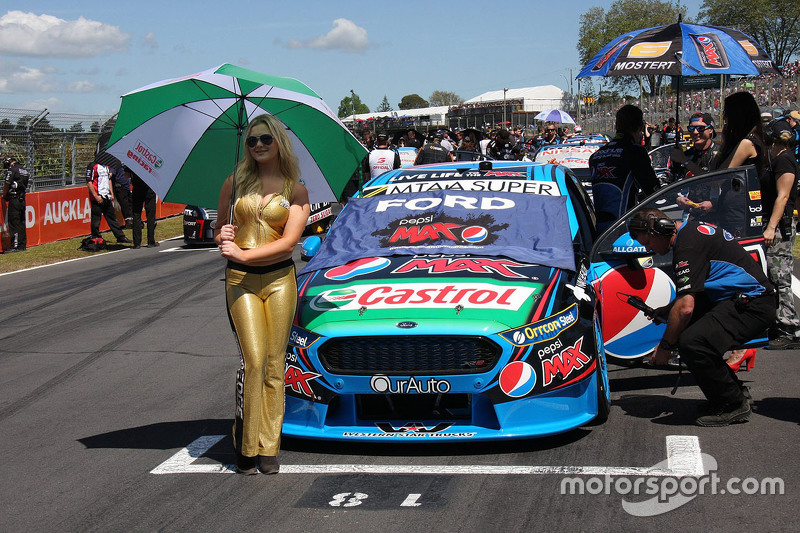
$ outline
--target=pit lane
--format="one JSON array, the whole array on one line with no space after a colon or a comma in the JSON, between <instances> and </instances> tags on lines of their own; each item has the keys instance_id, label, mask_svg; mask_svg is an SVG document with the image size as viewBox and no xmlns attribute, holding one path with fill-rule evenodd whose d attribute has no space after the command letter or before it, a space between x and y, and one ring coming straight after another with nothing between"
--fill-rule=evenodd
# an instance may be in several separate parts
<instances>
[{"instance_id":1,"label":"pit lane","mask_svg":"<svg viewBox=\"0 0 800 533\"><path fill-rule=\"evenodd\" d=\"M800 431L796 352L759 352L754 371L741 375L753 391L756 409L749 423L725 428L697 428L691 423L702 396L686 374L675 397L669 394L677 373L611 363L612 412L608 422L548 438L493 443L369 445L284 439L281 455L284 471L276 476L211 475L203 472L152 473L166 462L227 474L233 459L230 436L234 372L239 360L224 310L221 261L212 249L183 249L176 240L157 249L128 250L4 277L0 322L0 440L3 452L0 498L4 504L0 524L2 531L63 530L178 530L359 531L457 531L569 529L626 530L696 529L699 522L726 529L757 526L772 531L793 530L800 466L793 460ZM667 437L682 436L714 459L722 479L781 477L785 482L785 495L703 494L655 517L634 516L622 507L625 496L615 493L561 494L564 477L600 478L671 478L647 474L648 469L668 470ZM682 455L696 462L697 450Z\"/></svg>"}]
</instances>

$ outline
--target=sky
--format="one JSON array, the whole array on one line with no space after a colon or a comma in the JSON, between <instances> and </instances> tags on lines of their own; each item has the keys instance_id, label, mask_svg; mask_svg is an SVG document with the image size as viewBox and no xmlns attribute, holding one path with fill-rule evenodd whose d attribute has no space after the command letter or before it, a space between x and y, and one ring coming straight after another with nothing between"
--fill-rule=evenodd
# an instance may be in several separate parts
<instances>
[{"instance_id":1,"label":"sky","mask_svg":"<svg viewBox=\"0 0 800 533\"><path fill-rule=\"evenodd\" d=\"M299 79L318 93L334 111L352 89L373 112L386 96L395 111L402 96L415 93L427 99L434 90L453 92L466 100L487 91L553 84L567 91L580 67L576 45L580 15L594 6L607 7L611 2L580 0L494 2L466 0L443 2L408 0L400 2L254 0L247 2L171 0L104 1L74 0L13 0L0 9L0 107L39 110L46 108L52 113L111 115L118 111L122 94L157 81L187 75L227 63L269 74ZM682 0L691 18L696 16L702 0Z\"/></svg>"}]
</instances>

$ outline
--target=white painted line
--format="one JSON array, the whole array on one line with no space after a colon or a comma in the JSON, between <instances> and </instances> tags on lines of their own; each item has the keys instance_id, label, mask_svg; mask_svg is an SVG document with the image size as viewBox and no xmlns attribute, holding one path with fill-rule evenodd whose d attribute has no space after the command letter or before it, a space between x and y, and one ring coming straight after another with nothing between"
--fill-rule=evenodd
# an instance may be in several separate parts
<instances>
[{"instance_id":1,"label":"white painted line","mask_svg":"<svg viewBox=\"0 0 800 533\"><path fill-rule=\"evenodd\" d=\"M225 437L225 435L212 435L200 437L174 455L169 459L151 471L152 474L196 473L230 473L234 472L233 465L224 465L219 463L213 464L193 464L194 461Z\"/></svg>"},{"instance_id":2,"label":"white painted line","mask_svg":"<svg viewBox=\"0 0 800 533\"><path fill-rule=\"evenodd\" d=\"M417 501L422 495L417 493L409 494L400 506L403 507L417 507L423 505Z\"/></svg>"},{"instance_id":3,"label":"white painted line","mask_svg":"<svg viewBox=\"0 0 800 533\"><path fill-rule=\"evenodd\" d=\"M215 246L210 247L199 247L193 248L177 247L167 248L159 251L159 253L185 252L213 252L220 253L219 248Z\"/></svg>"},{"instance_id":4,"label":"white painted line","mask_svg":"<svg viewBox=\"0 0 800 533\"><path fill-rule=\"evenodd\" d=\"M698 436L685 435L671 435L666 437L668 470L675 473L680 477L686 476L695 477L700 477L704 475L703 464Z\"/></svg>"},{"instance_id":5,"label":"white painted line","mask_svg":"<svg viewBox=\"0 0 800 533\"><path fill-rule=\"evenodd\" d=\"M704 475L699 443L697 436L666 436L668 468L642 467L575 466L506 466L484 465L390 465L334 464L304 465L282 464L279 471L283 474L349 474L353 473L382 474L453 475L564 475L686 477ZM226 435L212 435L198 438L150 472L154 474L205 473L231 473L235 471L233 465L213 464L193 464L195 460L224 438Z\"/></svg>"},{"instance_id":6,"label":"white painted line","mask_svg":"<svg viewBox=\"0 0 800 533\"><path fill-rule=\"evenodd\" d=\"M94 254L82 257L75 258L48 264L36 266L24 269L1 273L0 272L0 277L8 275L20 273L58 265L92 258L95 257L100 257L124 251L131 250L131 248L123 248L118 250L112 250L99 254Z\"/></svg>"},{"instance_id":7,"label":"white painted line","mask_svg":"<svg viewBox=\"0 0 800 533\"><path fill-rule=\"evenodd\" d=\"M792 290L794 294L796 297L800 298L800 280L792 274Z\"/></svg>"}]
</instances>

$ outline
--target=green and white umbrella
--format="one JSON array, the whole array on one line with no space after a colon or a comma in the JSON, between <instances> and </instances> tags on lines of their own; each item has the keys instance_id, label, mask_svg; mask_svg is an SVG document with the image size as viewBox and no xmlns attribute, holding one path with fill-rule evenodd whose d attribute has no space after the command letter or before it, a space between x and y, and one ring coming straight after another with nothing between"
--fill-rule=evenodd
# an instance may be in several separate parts
<instances>
[{"instance_id":1,"label":"green and white umbrella","mask_svg":"<svg viewBox=\"0 0 800 533\"><path fill-rule=\"evenodd\" d=\"M242 136L250 118L265 113L273 115L285 124L300 163L301 181L308 189L311 202L335 202L367 151L316 93L298 80L259 73L228 64L189 76L157 82L123 95L119 114L106 151L117 158L147 183L165 201L215 208L222 183L232 173L242 148Z\"/></svg>"}]
</instances>

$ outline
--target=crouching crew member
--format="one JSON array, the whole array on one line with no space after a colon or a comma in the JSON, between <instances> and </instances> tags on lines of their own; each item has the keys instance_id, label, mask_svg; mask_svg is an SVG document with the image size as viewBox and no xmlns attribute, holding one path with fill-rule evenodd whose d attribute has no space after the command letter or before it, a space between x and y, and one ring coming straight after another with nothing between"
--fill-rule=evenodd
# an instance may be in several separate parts
<instances>
[{"instance_id":1,"label":"crouching crew member","mask_svg":"<svg viewBox=\"0 0 800 533\"><path fill-rule=\"evenodd\" d=\"M677 350L709 402L695 422L701 426L723 426L747 420L751 412L750 403L741 384L730 367L723 359L723 354L764 333L775 322L776 306L773 286L753 258L735 241L733 236L722 228L696 221L675 222L658 209L643 209L635 214L628 224L630 235L649 250L664 256L673 250L673 265L677 282L677 297L670 305L656 310L655 315L668 318L666 331L652 358L654 364L667 364L673 349Z\"/></svg>"}]
</instances>

